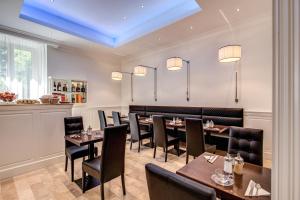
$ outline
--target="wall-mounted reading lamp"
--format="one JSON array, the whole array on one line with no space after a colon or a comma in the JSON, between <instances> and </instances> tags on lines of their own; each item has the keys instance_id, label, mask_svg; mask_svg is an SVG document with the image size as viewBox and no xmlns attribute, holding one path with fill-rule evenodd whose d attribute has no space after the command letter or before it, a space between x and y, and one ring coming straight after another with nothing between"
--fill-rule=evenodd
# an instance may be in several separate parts
<instances>
[{"instance_id":1,"label":"wall-mounted reading lamp","mask_svg":"<svg viewBox=\"0 0 300 200\"><path fill-rule=\"evenodd\" d=\"M123 76L123 74L129 74L131 79L131 100L133 103L133 73L127 72L112 72L111 78L114 80L118 80L118 81L122 80Z\"/></svg>"},{"instance_id":2,"label":"wall-mounted reading lamp","mask_svg":"<svg viewBox=\"0 0 300 200\"><path fill-rule=\"evenodd\" d=\"M183 59L179 57L172 57L167 59L167 69L171 71L179 70L183 67L183 63L184 61L187 65L187 89L186 93L187 97L186 98L188 102L190 99L190 61Z\"/></svg>"},{"instance_id":3,"label":"wall-mounted reading lamp","mask_svg":"<svg viewBox=\"0 0 300 200\"><path fill-rule=\"evenodd\" d=\"M219 56L219 62L225 63L234 62L238 62L241 58L241 46L239 45L229 45L219 48L219 53L218 58ZM235 101L237 104L239 100L238 97L238 73L236 70L235 75Z\"/></svg>"},{"instance_id":4,"label":"wall-mounted reading lamp","mask_svg":"<svg viewBox=\"0 0 300 200\"><path fill-rule=\"evenodd\" d=\"M154 100L157 101L157 69L156 67L152 67L143 65L138 65L138 66L134 68L134 75L139 76L145 76L147 72L147 68L155 70L154 71Z\"/></svg>"}]
</instances>

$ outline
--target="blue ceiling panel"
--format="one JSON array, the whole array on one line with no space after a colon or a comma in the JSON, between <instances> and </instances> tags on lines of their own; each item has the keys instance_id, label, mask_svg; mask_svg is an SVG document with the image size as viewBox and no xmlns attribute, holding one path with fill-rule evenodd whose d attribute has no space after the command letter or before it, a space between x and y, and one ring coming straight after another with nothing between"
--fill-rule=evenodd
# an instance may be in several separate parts
<instances>
[{"instance_id":1,"label":"blue ceiling panel","mask_svg":"<svg viewBox=\"0 0 300 200\"><path fill-rule=\"evenodd\" d=\"M195 0L153 0L149 1L135 0L80 0L73 1L69 0L24 0L22 8L20 12L20 17L27 20L58 30L72 34L86 39L95 42L111 47L117 47L171 24L186 17L201 11L201 8Z\"/></svg>"}]
</instances>

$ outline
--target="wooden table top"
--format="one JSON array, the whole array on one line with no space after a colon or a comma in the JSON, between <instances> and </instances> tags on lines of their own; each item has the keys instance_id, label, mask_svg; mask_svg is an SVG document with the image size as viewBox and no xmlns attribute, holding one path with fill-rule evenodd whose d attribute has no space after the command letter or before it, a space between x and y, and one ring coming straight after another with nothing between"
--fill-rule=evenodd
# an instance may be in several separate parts
<instances>
[{"instance_id":1,"label":"wooden table top","mask_svg":"<svg viewBox=\"0 0 300 200\"><path fill-rule=\"evenodd\" d=\"M176 124L170 123L173 121L171 120L166 120L166 124L167 128L184 128L185 126L185 122L183 121L180 123L174 123ZM148 119L149 118L140 118L139 121L140 124L145 125L152 125L153 123L153 121Z\"/></svg>"},{"instance_id":2,"label":"wooden table top","mask_svg":"<svg viewBox=\"0 0 300 200\"><path fill-rule=\"evenodd\" d=\"M228 135L228 132L229 126L219 125L213 125L215 126L211 128L205 127L204 126L204 131L214 134L223 135ZM186 132L185 125L185 121L182 121L182 123L171 124L169 123L173 120L166 120L166 124L167 128L178 128L179 131ZM139 123L143 125L152 125L153 123L154 122L148 119L150 118L144 118L144 117L139 119Z\"/></svg>"},{"instance_id":3,"label":"wooden table top","mask_svg":"<svg viewBox=\"0 0 300 200\"><path fill-rule=\"evenodd\" d=\"M83 146L88 144L93 143L99 142L103 140L103 134L104 132L100 130L94 130L96 131L92 131L92 135L77 134L69 135L65 136L65 140L66 140L78 146ZM77 136L79 137L76 137Z\"/></svg>"},{"instance_id":4,"label":"wooden table top","mask_svg":"<svg viewBox=\"0 0 300 200\"><path fill-rule=\"evenodd\" d=\"M123 119L128 119L128 116L126 115L120 115L120 118ZM109 118L113 118L113 116L111 115L106 116Z\"/></svg>"},{"instance_id":5,"label":"wooden table top","mask_svg":"<svg viewBox=\"0 0 300 200\"><path fill-rule=\"evenodd\" d=\"M216 169L223 169L224 157L220 156L217 159L213 164L209 163L204 157L204 155L213 155L206 152L180 169L176 173L178 174L215 189L218 197L222 197L225 199L248 199L270 200L271 196L248 197L244 196L246 190L248 186L250 179L261 185L261 187L271 193L271 169L266 168L248 163L245 163L243 170L243 175L234 175L234 180L235 182L233 186L225 187L217 184L211 179L211 175L215 172Z\"/></svg>"}]
</instances>

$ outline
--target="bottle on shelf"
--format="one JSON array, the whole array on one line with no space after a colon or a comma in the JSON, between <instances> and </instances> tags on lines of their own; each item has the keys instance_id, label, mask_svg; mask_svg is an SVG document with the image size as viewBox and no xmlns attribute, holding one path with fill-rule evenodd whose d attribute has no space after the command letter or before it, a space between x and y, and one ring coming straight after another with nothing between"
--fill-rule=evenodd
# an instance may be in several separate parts
<instances>
[{"instance_id":1,"label":"bottle on shelf","mask_svg":"<svg viewBox=\"0 0 300 200\"><path fill-rule=\"evenodd\" d=\"M63 86L63 91L66 92L67 92L67 84L65 82Z\"/></svg>"},{"instance_id":2,"label":"bottle on shelf","mask_svg":"<svg viewBox=\"0 0 300 200\"><path fill-rule=\"evenodd\" d=\"M72 94L72 103L76 103L75 100L75 96L76 95Z\"/></svg>"},{"instance_id":3,"label":"bottle on shelf","mask_svg":"<svg viewBox=\"0 0 300 200\"><path fill-rule=\"evenodd\" d=\"M81 92L85 92L85 88L84 83L82 83Z\"/></svg>"},{"instance_id":4,"label":"bottle on shelf","mask_svg":"<svg viewBox=\"0 0 300 200\"><path fill-rule=\"evenodd\" d=\"M61 91L61 82L58 82L57 87L57 91Z\"/></svg>"},{"instance_id":5,"label":"bottle on shelf","mask_svg":"<svg viewBox=\"0 0 300 200\"><path fill-rule=\"evenodd\" d=\"M72 87L71 91L74 92L76 92L76 89L73 83L72 82Z\"/></svg>"},{"instance_id":6,"label":"bottle on shelf","mask_svg":"<svg viewBox=\"0 0 300 200\"><path fill-rule=\"evenodd\" d=\"M57 89L56 82L54 81L53 87L53 91L56 91Z\"/></svg>"},{"instance_id":7,"label":"bottle on shelf","mask_svg":"<svg viewBox=\"0 0 300 200\"><path fill-rule=\"evenodd\" d=\"M81 91L80 86L79 82L78 84L77 82L76 92L80 92Z\"/></svg>"}]
</instances>

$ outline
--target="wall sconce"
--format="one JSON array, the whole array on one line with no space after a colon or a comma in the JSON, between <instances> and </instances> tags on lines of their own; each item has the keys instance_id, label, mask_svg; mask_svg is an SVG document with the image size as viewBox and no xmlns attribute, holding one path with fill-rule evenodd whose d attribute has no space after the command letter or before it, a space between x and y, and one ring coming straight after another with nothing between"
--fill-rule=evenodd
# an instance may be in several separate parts
<instances>
[{"instance_id":1,"label":"wall sconce","mask_svg":"<svg viewBox=\"0 0 300 200\"><path fill-rule=\"evenodd\" d=\"M171 71L179 70L183 67L183 63L184 61L187 65L187 89L186 93L187 97L186 98L188 102L190 99L190 61L182 59L183 58L177 57L172 57L167 59L167 69Z\"/></svg>"},{"instance_id":2,"label":"wall sconce","mask_svg":"<svg viewBox=\"0 0 300 200\"><path fill-rule=\"evenodd\" d=\"M129 74L131 79L130 78L131 82L131 99L132 103L134 101L133 98L133 73L127 72L112 72L111 77L113 80L117 80L118 81L122 80L123 76L123 74Z\"/></svg>"},{"instance_id":3,"label":"wall sconce","mask_svg":"<svg viewBox=\"0 0 300 200\"><path fill-rule=\"evenodd\" d=\"M154 71L154 100L157 101L157 69L156 67L152 67L143 65L140 65L134 68L134 75L139 76L145 76L147 72L147 68L155 70Z\"/></svg>"},{"instance_id":4,"label":"wall sconce","mask_svg":"<svg viewBox=\"0 0 300 200\"><path fill-rule=\"evenodd\" d=\"M219 53L218 58L219 56L219 62L225 63L234 62L238 62L241 58L241 46L239 45L229 45L219 48ZM235 102L238 103L238 73L236 70L235 75Z\"/></svg>"}]
</instances>

